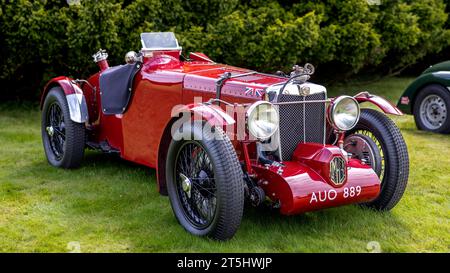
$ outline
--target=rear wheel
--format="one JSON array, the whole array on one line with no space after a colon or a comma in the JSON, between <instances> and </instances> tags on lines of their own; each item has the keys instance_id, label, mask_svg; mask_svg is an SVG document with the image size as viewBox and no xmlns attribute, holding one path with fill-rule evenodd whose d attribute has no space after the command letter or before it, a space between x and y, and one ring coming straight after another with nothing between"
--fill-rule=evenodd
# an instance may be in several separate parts
<instances>
[{"instance_id":1,"label":"rear wheel","mask_svg":"<svg viewBox=\"0 0 450 273\"><path fill-rule=\"evenodd\" d=\"M348 133L345 140L346 146L346 150L367 163L372 167L379 177L381 182L381 188L379 196L375 200L361 205L379 210L390 210L399 202L406 188L409 174L409 161L407 147L399 129L392 120L382 113L371 109L362 109L360 119L358 123L353 130ZM355 146L349 145L358 138L363 144L358 147L357 141Z\"/></svg>"},{"instance_id":2,"label":"rear wheel","mask_svg":"<svg viewBox=\"0 0 450 273\"><path fill-rule=\"evenodd\" d=\"M218 240L226 240L231 238L237 230L240 224L243 212L244 202L244 187L242 170L233 146L228 138L220 128L213 128L214 132L202 129L202 123L194 123L183 126L184 136L189 136L179 140L173 140L169 147L166 166L167 188L172 208L175 215L180 224L188 231L194 235L205 236Z\"/></svg>"},{"instance_id":3,"label":"rear wheel","mask_svg":"<svg viewBox=\"0 0 450 273\"><path fill-rule=\"evenodd\" d=\"M420 91L415 100L413 112L414 114L416 125L418 129L428 131L439 133L450 133L450 118L448 115L448 111L450 111L450 92L445 87L434 84L425 87Z\"/></svg>"},{"instance_id":4,"label":"rear wheel","mask_svg":"<svg viewBox=\"0 0 450 273\"><path fill-rule=\"evenodd\" d=\"M79 166L84 155L85 139L85 129L84 124L73 122L70 118L70 114L66 98L61 88L59 87L55 87L50 90L45 99L43 107L41 125L41 131L44 149L46 157L49 163L55 167L68 168L74 168Z\"/></svg>"}]
</instances>

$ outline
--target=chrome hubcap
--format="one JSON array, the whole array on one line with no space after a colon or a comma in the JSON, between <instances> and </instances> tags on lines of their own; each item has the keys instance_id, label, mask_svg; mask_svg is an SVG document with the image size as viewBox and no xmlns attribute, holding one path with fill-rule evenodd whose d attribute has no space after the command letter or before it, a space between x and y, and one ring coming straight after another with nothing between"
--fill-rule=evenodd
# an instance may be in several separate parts
<instances>
[{"instance_id":1,"label":"chrome hubcap","mask_svg":"<svg viewBox=\"0 0 450 273\"><path fill-rule=\"evenodd\" d=\"M420 109L420 116L421 120L425 126L431 129L437 129L441 127L447 118L447 109L446 105L444 101L440 96L436 95L429 95L421 102Z\"/></svg>"},{"instance_id":2,"label":"chrome hubcap","mask_svg":"<svg viewBox=\"0 0 450 273\"><path fill-rule=\"evenodd\" d=\"M49 127L46 127L47 134L51 137L53 137L54 133L54 128L51 126L47 126Z\"/></svg>"},{"instance_id":3,"label":"chrome hubcap","mask_svg":"<svg viewBox=\"0 0 450 273\"><path fill-rule=\"evenodd\" d=\"M191 195L192 183L189 178L185 175L181 173L179 174L180 176L181 182L183 191L187 194L188 198L191 198Z\"/></svg>"}]
</instances>

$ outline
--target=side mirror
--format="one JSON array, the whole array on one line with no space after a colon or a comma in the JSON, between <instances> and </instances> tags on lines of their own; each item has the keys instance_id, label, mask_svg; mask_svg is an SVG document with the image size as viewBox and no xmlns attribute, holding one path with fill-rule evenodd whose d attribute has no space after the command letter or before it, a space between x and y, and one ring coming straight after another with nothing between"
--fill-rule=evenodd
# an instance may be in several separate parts
<instances>
[{"instance_id":1,"label":"side mirror","mask_svg":"<svg viewBox=\"0 0 450 273\"><path fill-rule=\"evenodd\" d=\"M125 62L128 64L134 64L138 59L137 53L133 51L130 51L126 53L125 58Z\"/></svg>"}]
</instances>

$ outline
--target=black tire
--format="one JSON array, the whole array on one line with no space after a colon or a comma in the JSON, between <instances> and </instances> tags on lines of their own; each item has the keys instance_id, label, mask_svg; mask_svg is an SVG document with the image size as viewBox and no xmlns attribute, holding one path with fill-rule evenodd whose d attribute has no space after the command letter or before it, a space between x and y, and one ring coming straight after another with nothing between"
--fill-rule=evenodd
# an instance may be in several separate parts
<instances>
[{"instance_id":1,"label":"black tire","mask_svg":"<svg viewBox=\"0 0 450 273\"><path fill-rule=\"evenodd\" d=\"M378 210L388 211L392 209L400 200L403 195L407 185L409 173L409 158L406 144L399 129L392 120L382 113L378 111L370 109L362 109L360 119L356 127L347 135L356 134L365 135L371 137L375 142L380 152L384 159L384 164L380 173L381 185L380 195L375 200L361 205Z\"/></svg>"},{"instance_id":2,"label":"black tire","mask_svg":"<svg viewBox=\"0 0 450 273\"><path fill-rule=\"evenodd\" d=\"M417 128L420 130L430 131L431 132L447 134L450 133L450 117L447 112L450 111L450 91L444 87L440 85L436 84L432 84L425 87L420 91L414 101L413 112ZM435 98L432 103L429 104L429 107L425 107L425 104L429 99L434 97ZM426 116L430 116L435 119L432 121ZM435 125L432 123L434 122L438 123ZM435 110L435 113L430 112ZM434 110L430 109L434 107ZM424 108L422 112L421 108ZM428 111L428 114L424 113ZM422 107L423 103L424 107Z\"/></svg>"},{"instance_id":3,"label":"black tire","mask_svg":"<svg viewBox=\"0 0 450 273\"><path fill-rule=\"evenodd\" d=\"M186 124L183 128L183 136L190 136L192 140L185 137L180 140L172 140L168 150L166 165L167 189L173 211L179 223L189 232L198 236L207 236L216 240L226 240L232 238L239 226L242 218L244 205L244 190L243 173L233 146L230 140L220 127L209 131L202 131L202 123ZM193 202L194 198L207 199L209 205L214 204L213 215L203 222L200 216L195 218L200 210L198 203ZM201 172L199 167L193 171L192 167L187 171L176 171L181 170L186 158L192 159L187 166L193 162L197 165L200 161L209 163L203 166ZM191 181L200 181L200 173L204 170L208 175L205 179L209 179L209 192L199 192L204 188L196 186L202 182L190 182ZM189 177L189 190L182 188L182 172L191 173ZM179 156L185 154L190 155L194 153L198 155L202 151L204 159L193 157ZM194 146L196 152L184 153L189 145ZM197 204L196 206L187 204L190 202ZM205 204L204 200L199 204Z\"/></svg>"},{"instance_id":4,"label":"black tire","mask_svg":"<svg viewBox=\"0 0 450 273\"><path fill-rule=\"evenodd\" d=\"M53 87L48 93L44 101L41 122L41 128L42 138L45 154L48 161L52 166L63 168L74 168L79 167L84 154L85 142L85 125L81 123L76 123L71 120L69 109L65 95L63 91L60 87ZM59 118L51 118L52 113L59 112L61 114L55 114L52 116L59 116Z\"/></svg>"}]
</instances>

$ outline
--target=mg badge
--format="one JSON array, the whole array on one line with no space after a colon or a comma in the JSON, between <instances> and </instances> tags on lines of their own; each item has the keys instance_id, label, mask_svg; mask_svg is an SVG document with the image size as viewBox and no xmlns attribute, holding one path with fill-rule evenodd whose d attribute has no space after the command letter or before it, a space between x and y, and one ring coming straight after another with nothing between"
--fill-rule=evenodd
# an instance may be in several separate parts
<instances>
[{"instance_id":1,"label":"mg badge","mask_svg":"<svg viewBox=\"0 0 450 273\"><path fill-rule=\"evenodd\" d=\"M345 161L342 157L338 156L335 156L330 163L330 180L336 185L342 185L344 182L346 178L345 167L346 169Z\"/></svg>"},{"instance_id":2,"label":"mg badge","mask_svg":"<svg viewBox=\"0 0 450 273\"><path fill-rule=\"evenodd\" d=\"M310 87L308 86L303 86L299 87L299 95L302 96L306 96L310 95Z\"/></svg>"}]
</instances>

